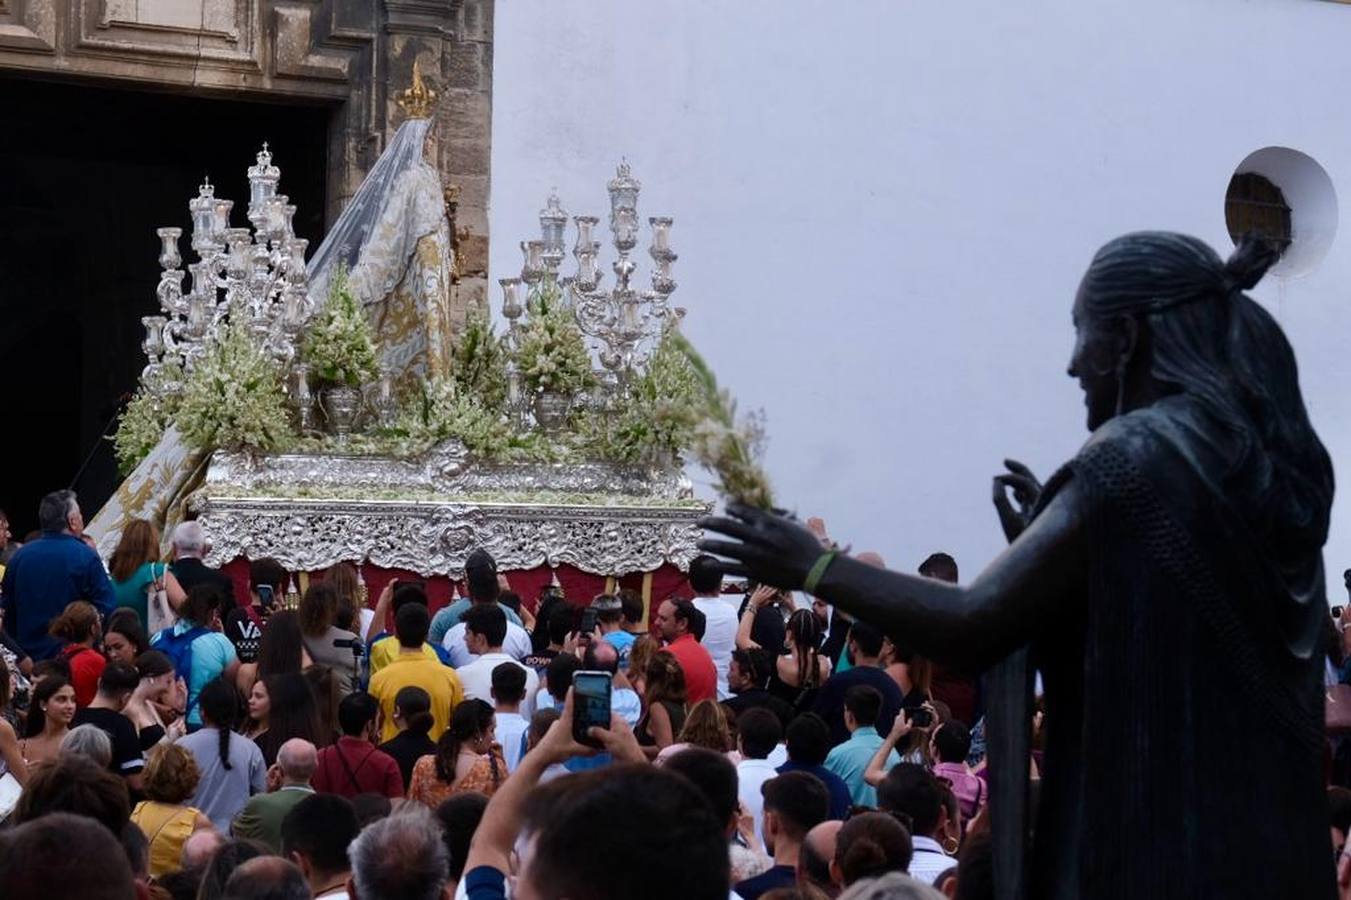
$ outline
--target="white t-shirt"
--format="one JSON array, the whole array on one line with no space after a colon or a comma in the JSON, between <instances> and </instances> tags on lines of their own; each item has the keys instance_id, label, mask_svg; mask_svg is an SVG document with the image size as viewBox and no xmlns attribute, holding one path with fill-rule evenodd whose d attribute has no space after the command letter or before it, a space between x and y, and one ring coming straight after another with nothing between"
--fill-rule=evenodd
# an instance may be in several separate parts
<instances>
[{"instance_id":1,"label":"white t-shirt","mask_svg":"<svg viewBox=\"0 0 1351 900\"><path fill-rule=\"evenodd\" d=\"M495 739L501 745L508 772L515 772L519 764L523 750L523 740L530 722L519 713L505 712L498 712L495 717Z\"/></svg>"},{"instance_id":2,"label":"white t-shirt","mask_svg":"<svg viewBox=\"0 0 1351 900\"><path fill-rule=\"evenodd\" d=\"M763 821L763 796L760 789L764 783L778 776L775 765L769 759L744 759L737 765L738 787L738 798L753 818L756 835L764 846Z\"/></svg>"},{"instance_id":3,"label":"white t-shirt","mask_svg":"<svg viewBox=\"0 0 1351 900\"><path fill-rule=\"evenodd\" d=\"M728 685L728 672L738 627L736 607L731 601L718 597L697 597L691 602L706 618L705 634L700 643L712 658L716 671L717 681L716 688L718 701L723 701L731 697Z\"/></svg>"},{"instance_id":4,"label":"white t-shirt","mask_svg":"<svg viewBox=\"0 0 1351 900\"><path fill-rule=\"evenodd\" d=\"M506 653L488 653L455 670L463 687L465 699L479 699L492 705L491 686L492 670L502 663L511 663L520 667L526 674L526 682L524 698L520 706L519 715L528 719L534 712L533 701L534 695L539 683L538 674L532 669L519 663Z\"/></svg>"},{"instance_id":5,"label":"white t-shirt","mask_svg":"<svg viewBox=\"0 0 1351 900\"><path fill-rule=\"evenodd\" d=\"M468 651L465 639L466 628L465 623L461 622L453 626L446 634L442 641L442 645L449 653L451 665L458 669L476 660L478 656ZM518 662L532 653L533 647L529 634L520 626L507 621L507 632L503 645L503 651Z\"/></svg>"}]
</instances>

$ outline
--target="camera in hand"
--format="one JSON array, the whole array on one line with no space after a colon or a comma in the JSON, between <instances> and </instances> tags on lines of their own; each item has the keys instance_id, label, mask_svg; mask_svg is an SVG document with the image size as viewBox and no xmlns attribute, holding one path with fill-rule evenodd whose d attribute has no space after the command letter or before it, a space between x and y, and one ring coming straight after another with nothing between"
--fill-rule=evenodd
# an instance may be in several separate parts
<instances>
[{"instance_id":1,"label":"camera in hand","mask_svg":"<svg viewBox=\"0 0 1351 900\"><path fill-rule=\"evenodd\" d=\"M590 727L609 728L611 723L611 695L612 677L610 672L583 670L573 673L573 718L572 735L576 742L598 748L601 744L588 734Z\"/></svg>"},{"instance_id":2,"label":"camera in hand","mask_svg":"<svg viewBox=\"0 0 1351 900\"><path fill-rule=\"evenodd\" d=\"M909 707L904 709L904 713L907 717L913 726L920 728L927 728L933 723L933 718L932 713L928 709L921 707Z\"/></svg>"}]
</instances>

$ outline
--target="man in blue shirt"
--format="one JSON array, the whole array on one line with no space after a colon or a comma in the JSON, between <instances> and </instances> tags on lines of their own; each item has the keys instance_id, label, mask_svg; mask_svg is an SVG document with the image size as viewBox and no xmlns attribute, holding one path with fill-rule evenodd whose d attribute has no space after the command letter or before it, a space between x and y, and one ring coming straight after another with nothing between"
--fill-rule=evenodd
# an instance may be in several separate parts
<instances>
[{"instance_id":1,"label":"man in blue shirt","mask_svg":"<svg viewBox=\"0 0 1351 900\"><path fill-rule=\"evenodd\" d=\"M811 712L797 717L791 722L786 731L786 742L788 762L778 767L776 771L780 774L797 771L808 773L817 777L826 787L829 798L829 819L846 819L852 802L849 786L839 776L825 767L824 763L830 750L829 731L823 720Z\"/></svg>"},{"instance_id":2,"label":"man in blue shirt","mask_svg":"<svg viewBox=\"0 0 1351 900\"><path fill-rule=\"evenodd\" d=\"M440 647L446 635L461 619L474 602L489 603L496 601L502 590L495 561L486 550L479 548L471 552L465 563L466 587L469 597L457 600L438 611L432 620L428 640L433 646ZM509 623L524 627L518 614L508 606L498 602Z\"/></svg>"},{"instance_id":3,"label":"man in blue shirt","mask_svg":"<svg viewBox=\"0 0 1351 900\"><path fill-rule=\"evenodd\" d=\"M848 689L844 699L844 720L850 734L849 739L831 750L825 761L825 768L839 776L848 786L854 804L862 806L876 806L876 790L866 782L864 775L873 757L884 741L875 726L883 702L879 692L870 686L859 685ZM886 764L887 770L901 761L894 749L889 752Z\"/></svg>"},{"instance_id":4,"label":"man in blue shirt","mask_svg":"<svg viewBox=\"0 0 1351 900\"><path fill-rule=\"evenodd\" d=\"M881 666L880 658L884 637L881 631L869 623L855 621L849 629L848 650L853 662L853 667L830 676L822 685L817 695L813 711L825 721L830 729L832 744L838 744L848 739L849 733L845 726L843 715L845 694L853 687L863 685L872 687L881 695L882 703L875 726L883 733L889 732L897 714L903 708L904 700L898 684Z\"/></svg>"},{"instance_id":5,"label":"man in blue shirt","mask_svg":"<svg viewBox=\"0 0 1351 900\"><path fill-rule=\"evenodd\" d=\"M0 584L6 629L29 656L36 660L48 659L58 652L61 642L47 633L50 621L60 614L68 603L78 600L90 601L105 617L114 609L115 598L113 586L97 553L82 541L84 522L74 491L62 490L46 495L40 503L39 516L42 537L21 547L10 560Z\"/></svg>"}]
</instances>

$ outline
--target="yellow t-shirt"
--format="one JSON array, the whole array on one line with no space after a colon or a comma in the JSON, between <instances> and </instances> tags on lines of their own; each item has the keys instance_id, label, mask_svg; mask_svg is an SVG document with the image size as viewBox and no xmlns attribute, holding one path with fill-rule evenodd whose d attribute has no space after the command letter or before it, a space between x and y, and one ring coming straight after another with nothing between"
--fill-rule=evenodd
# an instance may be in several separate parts
<instances>
[{"instance_id":1,"label":"yellow t-shirt","mask_svg":"<svg viewBox=\"0 0 1351 900\"><path fill-rule=\"evenodd\" d=\"M370 653L370 670L373 676L400 655L401 649L397 636L392 635L381 639L372 645ZM422 648L424 656L439 663L440 659L431 645L424 642Z\"/></svg>"},{"instance_id":2,"label":"yellow t-shirt","mask_svg":"<svg viewBox=\"0 0 1351 900\"><path fill-rule=\"evenodd\" d=\"M448 726L453 709L464 697L462 685L454 670L442 664L434 656L430 660L425 656L399 655L372 677L368 692L379 701L383 717L381 742L390 740L398 734L398 728L394 722L395 698L402 687L417 686L427 691L431 698L431 712L434 722L429 738L435 742Z\"/></svg>"},{"instance_id":3,"label":"yellow t-shirt","mask_svg":"<svg viewBox=\"0 0 1351 900\"><path fill-rule=\"evenodd\" d=\"M149 841L149 874L153 877L159 877L180 868L182 846L194 831L199 813L195 808L161 803L153 801L140 801L132 812L131 821L139 827Z\"/></svg>"}]
</instances>

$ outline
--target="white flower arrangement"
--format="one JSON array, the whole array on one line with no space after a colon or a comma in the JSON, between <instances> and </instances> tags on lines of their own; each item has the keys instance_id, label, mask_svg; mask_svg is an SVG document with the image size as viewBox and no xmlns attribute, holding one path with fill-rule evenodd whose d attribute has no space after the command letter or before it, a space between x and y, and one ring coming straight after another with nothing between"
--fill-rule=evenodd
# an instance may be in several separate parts
<instances>
[{"instance_id":1,"label":"white flower arrangement","mask_svg":"<svg viewBox=\"0 0 1351 900\"><path fill-rule=\"evenodd\" d=\"M364 311L351 291L345 266L340 266L330 284L328 297L325 305L308 325L301 356L309 366L315 383L322 386L345 386L359 388L379 378L378 349Z\"/></svg>"},{"instance_id":2,"label":"white flower arrangement","mask_svg":"<svg viewBox=\"0 0 1351 900\"><path fill-rule=\"evenodd\" d=\"M189 444L203 449L222 448L266 452L284 448L294 437L284 391L281 373L275 363L258 347L253 344L243 326L225 325L218 339L196 363L186 381L176 419L178 426Z\"/></svg>"},{"instance_id":3,"label":"white flower arrangement","mask_svg":"<svg viewBox=\"0 0 1351 900\"><path fill-rule=\"evenodd\" d=\"M592 362L572 311L563 301L562 293L556 284L542 282L528 300L528 319L524 328L516 361L524 383L531 393L546 391L575 395L593 383Z\"/></svg>"}]
</instances>

